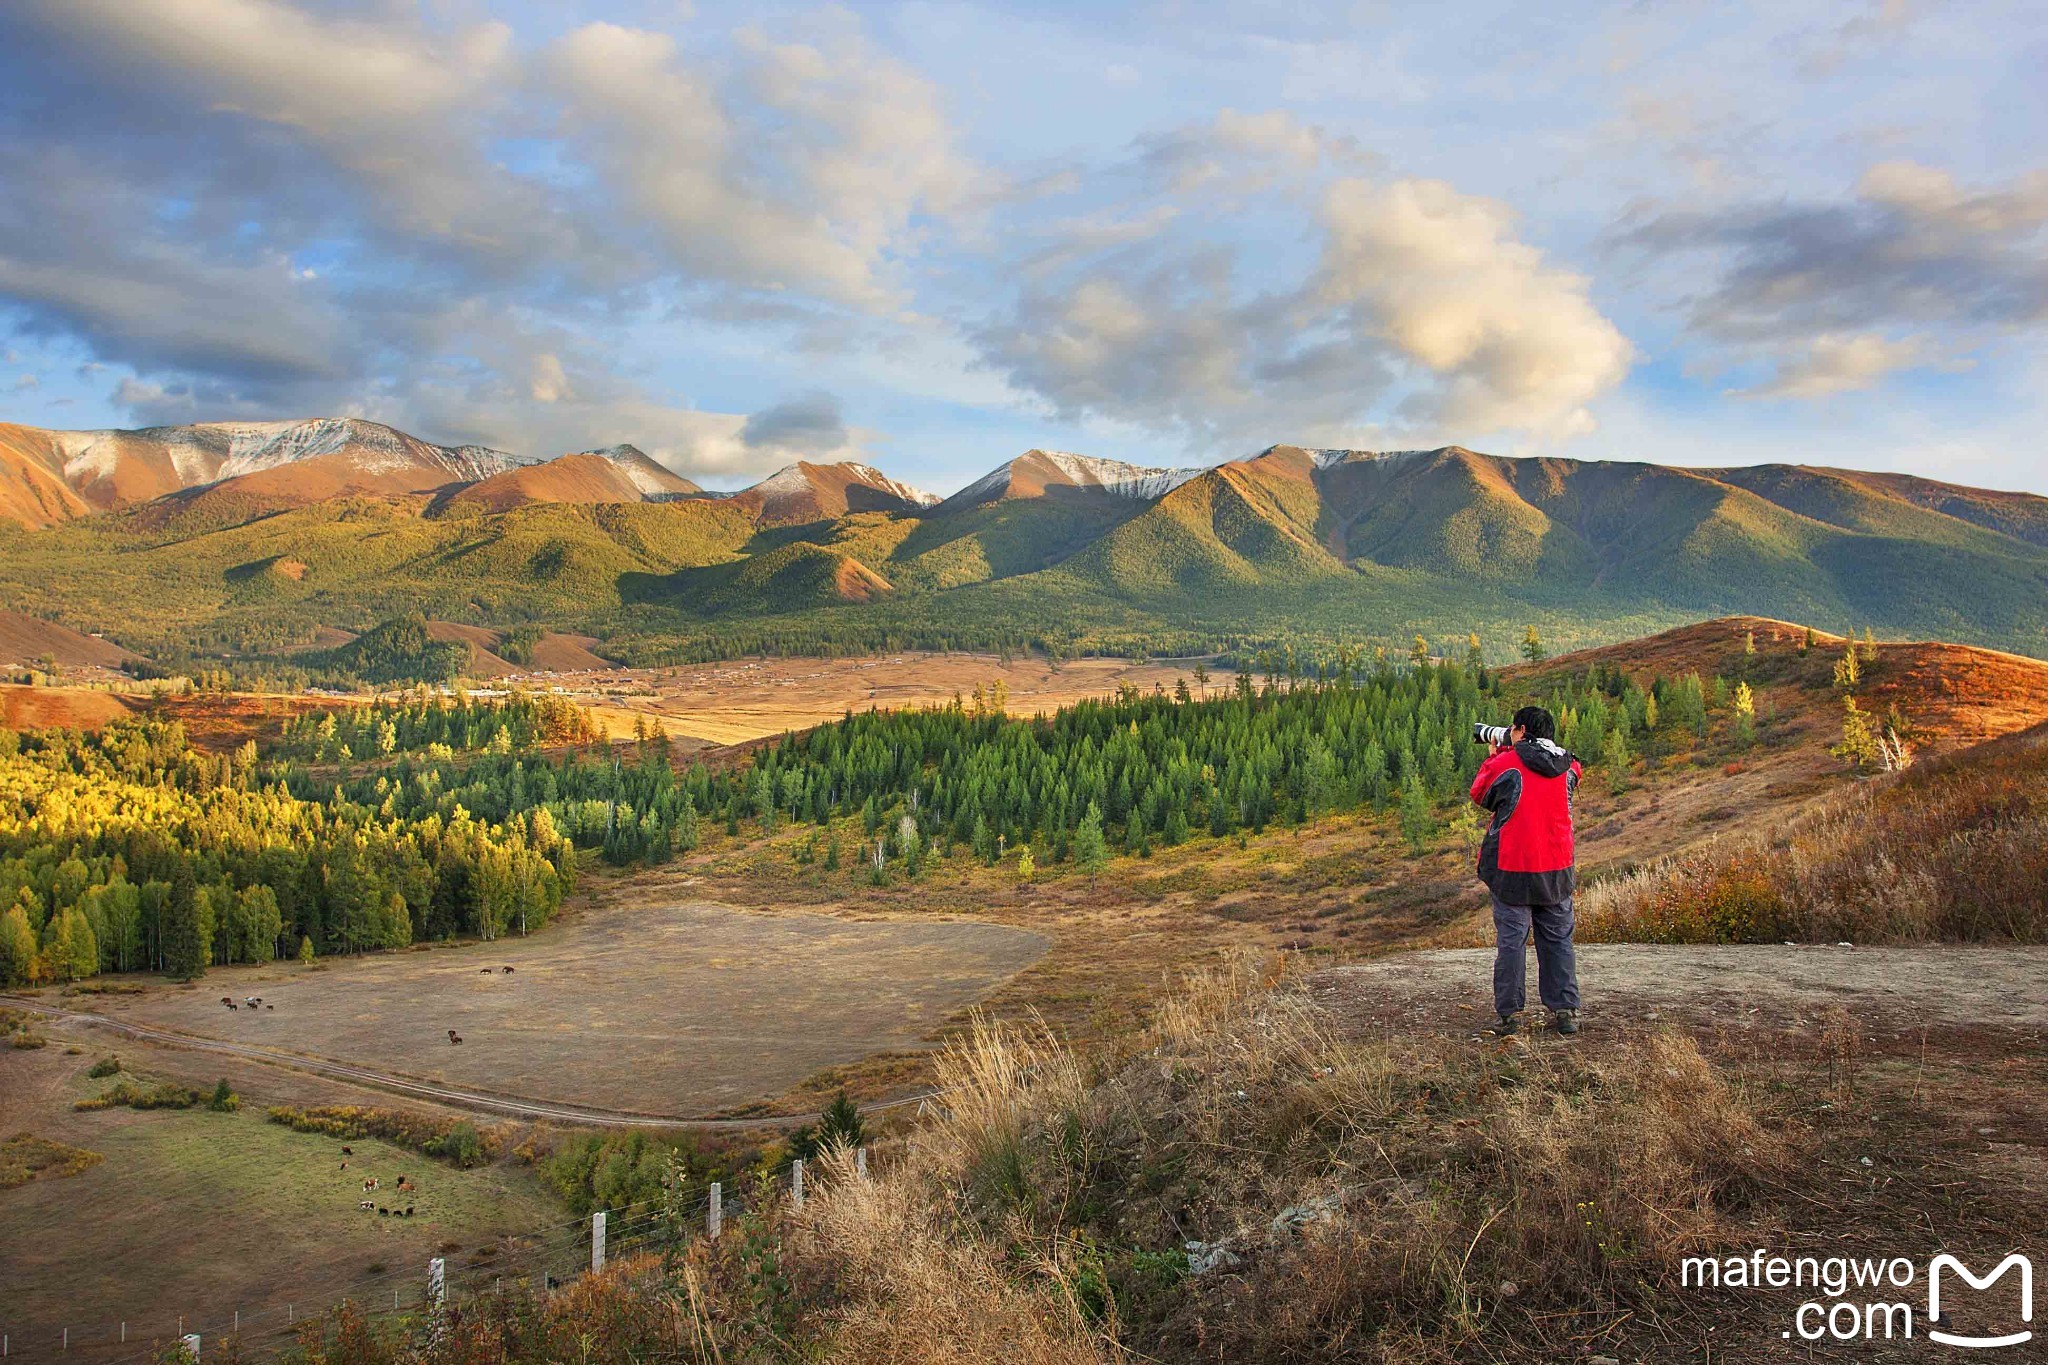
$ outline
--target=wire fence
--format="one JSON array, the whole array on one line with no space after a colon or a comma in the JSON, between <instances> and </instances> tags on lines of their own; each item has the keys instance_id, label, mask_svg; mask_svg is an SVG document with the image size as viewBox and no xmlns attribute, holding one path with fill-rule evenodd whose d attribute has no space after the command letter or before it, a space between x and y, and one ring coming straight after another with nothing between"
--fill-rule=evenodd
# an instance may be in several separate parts
<instances>
[{"instance_id":1,"label":"wire fence","mask_svg":"<svg viewBox=\"0 0 2048 1365\"><path fill-rule=\"evenodd\" d=\"M388 1322L419 1316L439 1304L457 1305L519 1288L542 1292L567 1284L611 1259L719 1233L724 1222L745 1213L745 1194L716 1183L684 1206L670 1208L665 1200L640 1201L523 1232L458 1258L452 1245L431 1260L405 1262L377 1272L319 1284L300 1298L281 1297L208 1315L172 1315L17 1331L0 1324L0 1360L31 1362L75 1359L95 1365L126 1365L153 1360L196 1338L202 1361L210 1344L234 1337L244 1358L268 1358L295 1347L305 1323L350 1302L370 1321ZM798 1159L774 1173L774 1184L802 1203L805 1164ZM865 1150L858 1153L859 1169L865 1173Z\"/></svg>"}]
</instances>

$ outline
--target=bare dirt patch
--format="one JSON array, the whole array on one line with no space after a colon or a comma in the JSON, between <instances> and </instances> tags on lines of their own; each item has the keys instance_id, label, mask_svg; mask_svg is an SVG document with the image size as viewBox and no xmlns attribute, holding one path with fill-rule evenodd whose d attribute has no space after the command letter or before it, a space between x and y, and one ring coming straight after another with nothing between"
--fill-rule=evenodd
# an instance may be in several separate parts
<instances>
[{"instance_id":1,"label":"bare dirt patch","mask_svg":"<svg viewBox=\"0 0 2048 1365\"><path fill-rule=\"evenodd\" d=\"M1001 680L1007 693L1007 710L1015 716L1051 711L1078 701L1112 695L1120 685L1171 690L1183 678L1193 690L1192 663L1075 659L1055 669L1040 656L1017 658L1006 664L995 655L904 652L885 656L837 659L760 659L621 673L605 700L612 706L658 717L671 735L719 745L739 743L821 724L852 710L942 705Z\"/></svg>"},{"instance_id":2,"label":"bare dirt patch","mask_svg":"<svg viewBox=\"0 0 2048 1365\"><path fill-rule=\"evenodd\" d=\"M1690 1017L1741 1024L1757 1013L1779 1018L1840 1006L1867 1020L1870 1026L1975 1025L2028 1029L2048 1028L2048 996L2039 986L2048 968L2048 948L2015 946L1878 948L1776 945L1598 945L1578 946L1579 973L1589 1029L1605 1016L1650 1020ZM1311 978L1310 989L1330 1010L1355 1016L1476 1026L1491 1021L1491 949L1450 949L1412 953L1329 969ZM1532 967L1530 999L1536 1001Z\"/></svg>"},{"instance_id":3,"label":"bare dirt patch","mask_svg":"<svg viewBox=\"0 0 2048 1365\"><path fill-rule=\"evenodd\" d=\"M527 1098L562 1101L669 1117L704 1116L779 1093L824 1068L855 1062L873 1051L916 1049L941 1022L1037 959L1046 947L1041 936L1001 926L937 922L881 924L802 915L752 914L703 903L643 904L570 918L538 936L464 948L328 961L312 971L292 963L212 972L199 986L109 1000L103 1011L111 1016L243 1043L343 1060L395 1074ZM275 1009L227 1011L219 997L254 994Z\"/></svg>"}]
</instances>

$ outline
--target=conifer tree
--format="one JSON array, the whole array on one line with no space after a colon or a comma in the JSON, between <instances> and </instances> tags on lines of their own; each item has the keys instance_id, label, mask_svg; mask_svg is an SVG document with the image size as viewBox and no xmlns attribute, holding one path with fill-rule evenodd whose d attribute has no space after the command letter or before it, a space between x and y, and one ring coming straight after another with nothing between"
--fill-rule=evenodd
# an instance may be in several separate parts
<instances>
[{"instance_id":1,"label":"conifer tree","mask_svg":"<svg viewBox=\"0 0 2048 1365\"><path fill-rule=\"evenodd\" d=\"M1531 663L1541 662L1549 657L1536 627L1532 624L1526 628L1520 651L1524 659Z\"/></svg>"},{"instance_id":2,"label":"conifer tree","mask_svg":"<svg viewBox=\"0 0 2048 1365\"><path fill-rule=\"evenodd\" d=\"M1100 808L1092 801L1075 833L1073 845L1075 863L1094 880L1107 862L1107 851Z\"/></svg>"}]
</instances>

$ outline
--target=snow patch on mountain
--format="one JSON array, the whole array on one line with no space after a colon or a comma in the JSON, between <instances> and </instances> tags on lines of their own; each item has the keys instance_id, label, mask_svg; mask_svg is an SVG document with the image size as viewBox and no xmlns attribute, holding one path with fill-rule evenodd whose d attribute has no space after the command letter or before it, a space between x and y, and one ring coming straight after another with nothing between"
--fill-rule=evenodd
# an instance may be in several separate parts
<instances>
[{"instance_id":1,"label":"snow patch on mountain","mask_svg":"<svg viewBox=\"0 0 2048 1365\"><path fill-rule=\"evenodd\" d=\"M990 472L953 496L957 504L971 504L995 498L1008 491L1019 465L1038 464L1051 471L1071 486L1093 489L1134 500L1150 500L1160 497L1205 471L1200 467L1168 468L1139 466L1119 461L1062 451L1035 449Z\"/></svg>"}]
</instances>

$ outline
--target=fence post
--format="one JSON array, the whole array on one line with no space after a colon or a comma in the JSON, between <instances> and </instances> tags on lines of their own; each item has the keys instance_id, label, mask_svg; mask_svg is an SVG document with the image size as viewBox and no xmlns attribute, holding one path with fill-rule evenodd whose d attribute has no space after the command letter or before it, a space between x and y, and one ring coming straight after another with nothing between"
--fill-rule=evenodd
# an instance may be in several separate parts
<instances>
[{"instance_id":1,"label":"fence post","mask_svg":"<svg viewBox=\"0 0 2048 1365\"><path fill-rule=\"evenodd\" d=\"M800 1157L792 1160L792 1195L794 1206L800 1209L804 1202L804 1163Z\"/></svg>"},{"instance_id":2,"label":"fence post","mask_svg":"<svg viewBox=\"0 0 2048 1365\"><path fill-rule=\"evenodd\" d=\"M200 1358L200 1334L192 1333L181 1336L181 1344L191 1361L198 1362Z\"/></svg>"},{"instance_id":3,"label":"fence post","mask_svg":"<svg viewBox=\"0 0 2048 1365\"><path fill-rule=\"evenodd\" d=\"M592 1215L592 1236L591 1269L593 1273L604 1270L606 1255L606 1212L601 1210Z\"/></svg>"},{"instance_id":4,"label":"fence post","mask_svg":"<svg viewBox=\"0 0 2048 1365\"><path fill-rule=\"evenodd\" d=\"M439 1256L429 1260L427 1270L427 1290L429 1302L433 1309L438 1310L445 1305L445 1260Z\"/></svg>"},{"instance_id":5,"label":"fence post","mask_svg":"<svg viewBox=\"0 0 2048 1365\"><path fill-rule=\"evenodd\" d=\"M68 1353L68 1325L62 1329L62 1340L60 1349Z\"/></svg>"},{"instance_id":6,"label":"fence post","mask_svg":"<svg viewBox=\"0 0 2048 1365\"><path fill-rule=\"evenodd\" d=\"M707 1234L710 1239L715 1240L720 1236L722 1228L722 1187L720 1182L712 1182L710 1186L709 1203L707 1217Z\"/></svg>"},{"instance_id":7,"label":"fence post","mask_svg":"<svg viewBox=\"0 0 2048 1365\"><path fill-rule=\"evenodd\" d=\"M855 1169L857 1176L864 1179L868 1175L867 1154L867 1149L864 1145L856 1148L855 1157Z\"/></svg>"}]
</instances>

